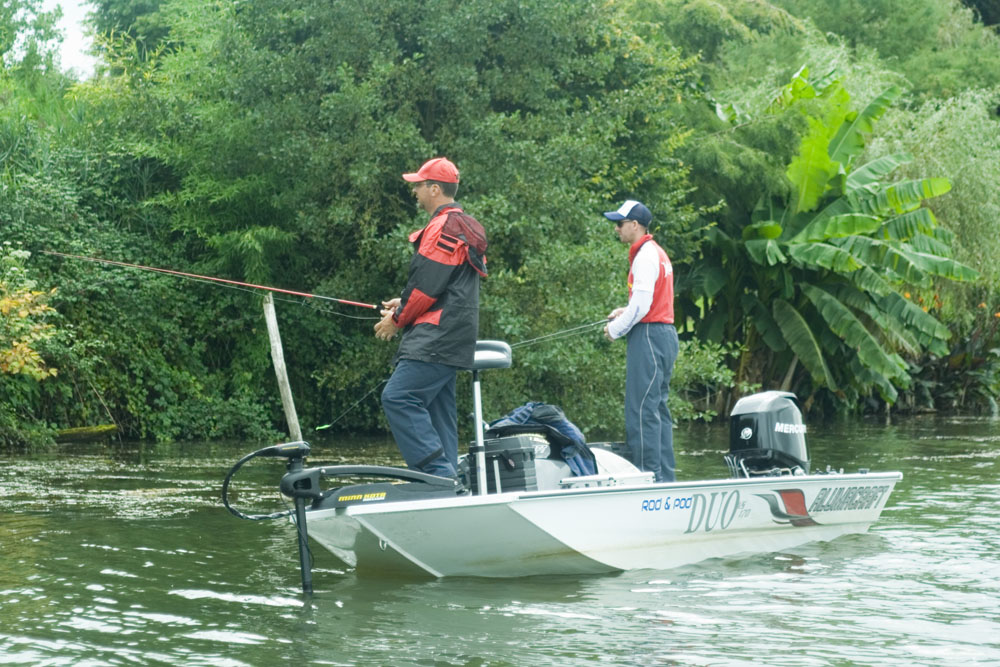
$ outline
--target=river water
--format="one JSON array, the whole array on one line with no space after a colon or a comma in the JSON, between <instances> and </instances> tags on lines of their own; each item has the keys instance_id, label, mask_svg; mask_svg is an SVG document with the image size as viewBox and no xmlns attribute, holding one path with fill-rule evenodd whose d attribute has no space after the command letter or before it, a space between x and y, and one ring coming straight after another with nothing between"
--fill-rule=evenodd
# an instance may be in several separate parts
<instances>
[{"instance_id":1,"label":"river water","mask_svg":"<svg viewBox=\"0 0 1000 667\"><path fill-rule=\"evenodd\" d=\"M294 529L284 521L240 522L221 507L218 490L229 466L257 445L94 445L65 447L58 456L0 455L0 663L34 665L579 665L1000 665L1000 421L927 416L889 425L859 422L811 427L809 444L814 468L899 470L905 475L870 533L747 558L715 560L670 571L642 571L602 576L514 579L391 580L357 576L315 544L314 596L308 602L301 596ZM680 427L676 433L680 479L726 476L724 427ZM239 505L256 511L281 509L276 484L284 468L277 459L255 459L235 478ZM367 462L399 463L391 442L379 441L315 444L311 463Z\"/></svg>"}]
</instances>

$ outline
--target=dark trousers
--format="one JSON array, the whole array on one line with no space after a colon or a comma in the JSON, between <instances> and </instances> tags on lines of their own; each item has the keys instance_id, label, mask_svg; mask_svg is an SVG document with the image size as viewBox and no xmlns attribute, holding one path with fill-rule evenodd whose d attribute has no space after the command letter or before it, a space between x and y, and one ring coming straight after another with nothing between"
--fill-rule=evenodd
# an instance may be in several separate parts
<instances>
[{"instance_id":1,"label":"dark trousers","mask_svg":"<svg viewBox=\"0 0 1000 667\"><path fill-rule=\"evenodd\" d=\"M401 359L382 392L382 406L397 445L409 468L434 475L453 477L457 474L458 441L455 391L457 370L454 366L405 359Z\"/></svg>"},{"instance_id":2,"label":"dark trousers","mask_svg":"<svg viewBox=\"0 0 1000 667\"><path fill-rule=\"evenodd\" d=\"M626 441L632 451L633 461L641 470L654 472L657 482L670 482L676 479L676 466L672 440L672 421L667 402L670 381L679 346L676 329L672 324L656 323L638 323L627 334L627 353L625 411Z\"/></svg>"}]
</instances>

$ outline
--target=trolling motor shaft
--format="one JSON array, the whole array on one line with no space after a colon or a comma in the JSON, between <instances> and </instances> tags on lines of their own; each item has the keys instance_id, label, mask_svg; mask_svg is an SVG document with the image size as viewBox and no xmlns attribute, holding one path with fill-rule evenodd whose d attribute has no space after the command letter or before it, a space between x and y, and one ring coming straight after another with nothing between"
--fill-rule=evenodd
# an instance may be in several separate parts
<instances>
[{"instance_id":1,"label":"trolling motor shaft","mask_svg":"<svg viewBox=\"0 0 1000 667\"><path fill-rule=\"evenodd\" d=\"M303 592L309 596L313 592L310 555L308 543L308 536L305 506L306 500L306 494L297 493L293 496L294 500L295 521L297 530L300 566ZM304 445L305 454L298 455L298 453L289 458L287 466L288 475L294 475L303 471L303 457L310 451L307 443L302 442L293 444ZM312 491L318 495L318 489L309 489ZM310 478L303 479L311 481Z\"/></svg>"}]
</instances>

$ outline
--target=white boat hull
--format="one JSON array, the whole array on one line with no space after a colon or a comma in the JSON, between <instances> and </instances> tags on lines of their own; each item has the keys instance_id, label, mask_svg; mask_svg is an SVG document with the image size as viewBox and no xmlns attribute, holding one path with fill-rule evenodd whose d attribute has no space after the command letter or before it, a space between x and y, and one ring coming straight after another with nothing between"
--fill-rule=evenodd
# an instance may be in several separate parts
<instances>
[{"instance_id":1,"label":"white boat hull","mask_svg":"<svg viewBox=\"0 0 1000 667\"><path fill-rule=\"evenodd\" d=\"M865 532L877 520L901 473L834 474L736 479L505 493L403 502L367 503L307 512L309 536L358 572L458 576L509 577L549 574L586 574L638 569L667 569L712 558L783 550L808 542L830 540L845 534Z\"/></svg>"}]
</instances>

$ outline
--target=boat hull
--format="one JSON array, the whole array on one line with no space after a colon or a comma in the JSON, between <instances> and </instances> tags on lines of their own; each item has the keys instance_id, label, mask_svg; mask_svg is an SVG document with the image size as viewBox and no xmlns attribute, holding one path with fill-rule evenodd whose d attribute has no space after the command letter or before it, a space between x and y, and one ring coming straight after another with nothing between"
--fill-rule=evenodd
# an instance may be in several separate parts
<instances>
[{"instance_id":1,"label":"boat hull","mask_svg":"<svg viewBox=\"0 0 1000 667\"><path fill-rule=\"evenodd\" d=\"M538 491L386 503L370 503L306 512L310 537L360 573L448 576L512 577L551 574L589 574L638 569L668 569L712 558L784 550L807 542L831 540L845 534L864 532L878 519L901 473L807 475Z\"/></svg>"}]
</instances>

